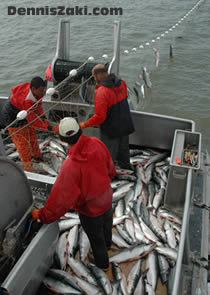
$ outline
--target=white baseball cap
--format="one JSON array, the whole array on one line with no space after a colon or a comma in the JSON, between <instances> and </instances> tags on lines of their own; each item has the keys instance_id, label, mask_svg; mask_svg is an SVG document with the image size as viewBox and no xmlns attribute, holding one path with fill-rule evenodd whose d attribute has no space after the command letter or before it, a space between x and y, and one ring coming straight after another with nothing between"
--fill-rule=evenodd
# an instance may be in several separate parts
<instances>
[{"instance_id":1,"label":"white baseball cap","mask_svg":"<svg viewBox=\"0 0 210 295\"><path fill-rule=\"evenodd\" d=\"M79 131L80 127L76 120L74 118L70 117L65 117L60 121L59 128L59 134L64 137L71 137L73 136Z\"/></svg>"}]
</instances>

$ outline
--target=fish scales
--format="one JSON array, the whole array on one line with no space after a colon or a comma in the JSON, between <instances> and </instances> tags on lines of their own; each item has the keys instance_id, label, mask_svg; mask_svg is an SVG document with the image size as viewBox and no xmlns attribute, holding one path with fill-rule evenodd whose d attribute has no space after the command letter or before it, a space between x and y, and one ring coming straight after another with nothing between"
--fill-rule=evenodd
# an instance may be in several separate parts
<instances>
[{"instance_id":1,"label":"fish scales","mask_svg":"<svg viewBox=\"0 0 210 295\"><path fill-rule=\"evenodd\" d=\"M163 229L162 225L156 216L152 214L152 213L151 211L149 216L150 220L150 226L153 231L162 241L167 242L167 240L165 232Z\"/></svg>"},{"instance_id":2,"label":"fish scales","mask_svg":"<svg viewBox=\"0 0 210 295\"><path fill-rule=\"evenodd\" d=\"M122 279L122 274L120 269L117 263L113 262L110 264L112 265L112 269L113 277L115 281L118 281Z\"/></svg>"},{"instance_id":3,"label":"fish scales","mask_svg":"<svg viewBox=\"0 0 210 295\"><path fill-rule=\"evenodd\" d=\"M148 295L155 295L155 291L150 284L146 281L146 291Z\"/></svg>"},{"instance_id":4,"label":"fish scales","mask_svg":"<svg viewBox=\"0 0 210 295\"><path fill-rule=\"evenodd\" d=\"M144 82L147 87L148 88L152 88L152 84L150 79L149 74L147 70L146 66L144 66L142 72L142 78Z\"/></svg>"},{"instance_id":5,"label":"fish scales","mask_svg":"<svg viewBox=\"0 0 210 295\"><path fill-rule=\"evenodd\" d=\"M148 160L148 162L144 165L144 169L145 169L150 165L153 163L159 162L166 158L168 156L168 152L163 152L165 153L158 154L150 158L152 159Z\"/></svg>"},{"instance_id":6,"label":"fish scales","mask_svg":"<svg viewBox=\"0 0 210 295\"><path fill-rule=\"evenodd\" d=\"M130 210L130 206L132 206L134 195L134 189L131 189L126 195L124 199L125 203L125 212L126 216L128 214Z\"/></svg>"},{"instance_id":7,"label":"fish scales","mask_svg":"<svg viewBox=\"0 0 210 295\"><path fill-rule=\"evenodd\" d=\"M112 295L119 295L119 281L115 281L111 283L112 289Z\"/></svg>"},{"instance_id":8,"label":"fish scales","mask_svg":"<svg viewBox=\"0 0 210 295\"><path fill-rule=\"evenodd\" d=\"M162 180L166 183L167 183L168 178L165 172L162 168L158 167L156 167L155 171L156 169L156 171L160 176Z\"/></svg>"},{"instance_id":9,"label":"fish scales","mask_svg":"<svg viewBox=\"0 0 210 295\"><path fill-rule=\"evenodd\" d=\"M60 157L55 156L57 155L52 154L51 160L52 162L52 166L54 170L55 170L57 174L60 172L63 162L64 159Z\"/></svg>"},{"instance_id":10,"label":"fish scales","mask_svg":"<svg viewBox=\"0 0 210 295\"><path fill-rule=\"evenodd\" d=\"M135 290L141 275L141 271L142 261L140 258L134 265L130 271L128 275L127 282L128 280L128 294L131 295L133 294Z\"/></svg>"},{"instance_id":11,"label":"fish scales","mask_svg":"<svg viewBox=\"0 0 210 295\"><path fill-rule=\"evenodd\" d=\"M118 203L115 209L115 215L116 217L120 217L124 215L125 215L125 203L124 199L120 199L118 202Z\"/></svg>"},{"instance_id":12,"label":"fish scales","mask_svg":"<svg viewBox=\"0 0 210 295\"><path fill-rule=\"evenodd\" d=\"M141 218L140 219L140 224L142 231L144 234L146 238L155 243L160 244L158 237L153 233L151 229L147 226Z\"/></svg>"},{"instance_id":13,"label":"fish scales","mask_svg":"<svg viewBox=\"0 0 210 295\"><path fill-rule=\"evenodd\" d=\"M153 181L150 181L148 184L149 201L148 206L150 208L154 207L153 206L153 202L155 194L155 185Z\"/></svg>"},{"instance_id":14,"label":"fish scales","mask_svg":"<svg viewBox=\"0 0 210 295\"><path fill-rule=\"evenodd\" d=\"M113 190L115 190L120 187L123 186L123 185L128 183L128 181L124 180L114 180L111 182L111 186Z\"/></svg>"},{"instance_id":15,"label":"fish scales","mask_svg":"<svg viewBox=\"0 0 210 295\"><path fill-rule=\"evenodd\" d=\"M58 224L59 226L59 230L61 231L69 229L78 224L80 224L80 221L78 217L78 219L76 218L72 218L70 219L66 219L60 220Z\"/></svg>"},{"instance_id":16,"label":"fish scales","mask_svg":"<svg viewBox=\"0 0 210 295\"><path fill-rule=\"evenodd\" d=\"M146 269L148 269L146 276L147 277L147 281L152 287L154 291L156 290L157 282L158 273L157 264L157 258L156 253L157 252L153 251L149 253L146 259Z\"/></svg>"},{"instance_id":17,"label":"fish scales","mask_svg":"<svg viewBox=\"0 0 210 295\"><path fill-rule=\"evenodd\" d=\"M52 176L54 176L54 177L58 175L58 173L47 164L45 163L40 162L39 165L39 167Z\"/></svg>"},{"instance_id":18,"label":"fish scales","mask_svg":"<svg viewBox=\"0 0 210 295\"><path fill-rule=\"evenodd\" d=\"M68 257L68 264L73 272L74 273L79 277L82 279L83 279L96 286L98 285L96 278L94 277L88 267L82 262L69 256Z\"/></svg>"},{"instance_id":19,"label":"fish scales","mask_svg":"<svg viewBox=\"0 0 210 295\"><path fill-rule=\"evenodd\" d=\"M176 242L176 237L173 229L170 225L168 221L166 220L164 223L164 227L167 239L168 244L170 248L176 248L177 243Z\"/></svg>"},{"instance_id":20,"label":"fish scales","mask_svg":"<svg viewBox=\"0 0 210 295\"><path fill-rule=\"evenodd\" d=\"M127 232L129 236L130 236L134 243L136 242L135 231L133 220L129 218L130 219L125 219L125 224L124 222L125 229Z\"/></svg>"},{"instance_id":21,"label":"fish scales","mask_svg":"<svg viewBox=\"0 0 210 295\"><path fill-rule=\"evenodd\" d=\"M55 255L55 257L59 265L60 269L64 270L66 269L67 261L67 237L68 233L64 232L59 238L58 242L56 246Z\"/></svg>"},{"instance_id":22,"label":"fish scales","mask_svg":"<svg viewBox=\"0 0 210 295\"><path fill-rule=\"evenodd\" d=\"M165 192L165 188L160 188L160 191L159 189L158 193L155 194L153 201L153 206L155 210L154 209L154 213L156 213L163 200L163 199Z\"/></svg>"},{"instance_id":23,"label":"fish scales","mask_svg":"<svg viewBox=\"0 0 210 295\"><path fill-rule=\"evenodd\" d=\"M166 258L162 255L158 254L157 256L158 260L158 265L160 277L162 284L165 284L167 282L168 278L169 271L170 267L168 262Z\"/></svg>"},{"instance_id":24,"label":"fish scales","mask_svg":"<svg viewBox=\"0 0 210 295\"><path fill-rule=\"evenodd\" d=\"M118 232L112 231L112 241L117 247L122 248L129 248L130 246L119 234Z\"/></svg>"},{"instance_id":25,"label":"fish scales","mask_svg":"<svg viewBox=\"0 0 210 295\"><path fill-rule=\"evenodd\" d=\"M47 276L47 277L44 278L43 282L46 287L56 293L64 294L67 293L74 295L81 294L83 293L74 288L69 285L62 282L58 280L56 280Z\"/></svg>"},{"instance_id":26,"label":"fish scales","mask_svg":"<svg viewBox=\"0 0 210 295\"><path fill-rule=\"evenodd\" d=\"M125 216L118 217L114 217L113 220L113 226L118 225L116 224L120 224L127 218L129 218L129 215L123 215Z\"/></svg>"},{"instance_id":27,"label":"fish scales","mask_svg":"<svg viewBox=\"0 0 210 295\"><path fill-rule=\"evenodd\" d=\"M92 272L96 278L100 285L103 289L106 295L111 295L112 293L112 288L111 284L109 280L103 271L99 268L93 264L89 263L91 264L88 264L88 267Z\"/></svg>"},{"instance_id":28,"label":"fish scales","mask_svg":"<svg viewBox=\"0 0 210 295\"><path fill-rule=\"evenodd\" d=\"M132 239L124 229L123 231L123 227L122 229L121 225L117 225L116 228L119 234L126 242L127 243L131 245L135 242L132 240Z\"/></svg>"},{"instance_id":29,"label":"fish scales","mask_svg":"<svg viewBox=\"0 0 210 295\"><path fill-rule=\"evenodd\" d=\"M142 274L140 277L140 278L134 291L133 295L140 295L140 294L144 295L145 293L145 279L144 281L145 274Z\"/></svg>"},{"instance_id":30,"label":"fish scales","mask_svg":"<svg viewBox=\"0 0 210 295\"><path fill-rule=\"evenodd\" d=\"M160 246L157 246L156 249L158 252L159 253L175 261L177 260L177 251L174 249L169 248Z\"/></svg>"},{"instance_id":31,"label":"fish scales","mask_svg":"<svg viewBox=\"0 0 210 295\"><path fill-rule=\"evenodd\" d=\"M134 185L134 183L129 183L125 184L116 190L113 194L113 201L116 201L125 196L126 196L127 193L131 190Z\"/></svg>"},{"instance_id":32,"label":"fish scales","mask_svg":"<svg viewBox=\"0 0 210 295\"><path fill-rule=\"evenodd\" d=\"M71 285L71 286L79 291L82 291L79 286L78 286L74 277L70 273L63 270L55 269L51 268L47 273L47 277L48 276L55 279L62 281L64 283Z\"/></svg>"},{"instance_id":33,"label":"fish scales","mask_svg":"<svg viewBox=\"0 0 210 295\"><path fill-rule=\"evenodd\" d=\"M122 250L121 252L111 257L110 257L109 261L112 262L121 263L123 262L136 260L148 254L155 246L154 244L150 245L142 245L134 246L133 248L127 249Z\"/></svg>"},{"instance_id":34,"label":"fish scales","mask_svg":"<svg viewBox=\"0 0 210 295\"><path fill-rule=\"evenodd\" d=\"M80 286L80 288L86 293L84 294L99 295L103 295L104 293L100 291L98 287L80 278L75 276L75 278L77 282L78 286Z\"/></svg>"},{"instance_id":35,"label":"fish scales","mask_svg":"<svg viewBox=\"0 0 210 295\"><path fill-rule=\"evenodd\" d=\"M115 281L119 281L118 292L123 295L128 295L127 285L127 281L125 276L123 272L121 272L121 270L118 264L113 262L112 265L113 276L115 280Z\"/></svg>"},{"instance_id":36,"label":"fish scales","mask_svg":"<svg viewBox=\"0 0 210 295\"><path fill-rule=\"evenodd\" d=\"M139 179L138 178L134 186L134 192L133 201L136 201L139 195L141 194L143 186L142 181Z\"/></svg>"},{"instance_id":37,"label":"fish scales","mask_svg":"<svg viewBox=\"0 0 210 295\"><path fill-rule=\"evenodd\" d=\"M139 149L130 149L129 152L130 157L137 155L139 155L143 153L143 151Z\"/></svg>"},{"instance_id":38,"label":"fish scales","mask_svg":"<svg viewBox=\"0 0 210 295\"><path fill-rule=\"evenodd\" d=\"M50 146L49 145L46 149L46 151L47 151L54 155L63 159L67 158L66 157L66 155L59 150L55 149Z\"/></svg>"},{"instance_id":39,"label":"fish scales","mask_svg":"<svg viewBox=\"0 0 210 295\"><path fill-rule=\"evenodd\" d=\"M75 256L78 246L79 229L79 225L75 225L70 231L67 238L67 247L68 255L72 256L70 257L75 257Z\"/></svg>"},{"instance_id":40,"label":"fish scales","mask_svg":"<svg viewBox=\"0 0 210 295\"><path fill-rule=\"evenodd\" d=\"M145 236L139 224L138 224L134 221L135 236L136 238L139 242L140 243L149 244L150 242Z\"/></svg>"},{"instance_id":41,"label":"fish scales","mask_svg":"<svg viewBox=\"0 0 210 295\"><path fill-rule=\"evenodd\" d=\"M151 163L145 170L145 184L147 184L151 181L152 177L152 175L154 168L154 163Z\"/></svg>"},{"instance_id":42,"label":"fish scales","mask_svg":"<svg viewBox=\"0 0 210 295\"><path fill-rule=\"evenodd\" d=\"M51 140L49 145L53 148L58 150L64 154L66 154L66 153L62 145L57 142L53 140Z\"/></svg>"},{"instance_id":43,"label":"fish scales","mask_svg":"<svg viewBox=\"0 0 210 295\"><path fill-rule=\"evenodd\" d=\"M178 224L180 225L182 224L181 220L177 215L172 212L170 212L164 208L160 208L159 213L158 211L158 215L162 218L164 218L168 220Z\"/></svg>"},{"instance_id":44,"label":"fish scales","mask_svg":"<svg viewBox=\"0 0 210 295\"><path fill-rule=\"evenodd\" d=\"M82 228L81 226L79 236L79 243L80 259L82 261L84 261L87 256L88 253L90 249L90 243L88 238L85 232Z\"/></svg>"}]
</instances>

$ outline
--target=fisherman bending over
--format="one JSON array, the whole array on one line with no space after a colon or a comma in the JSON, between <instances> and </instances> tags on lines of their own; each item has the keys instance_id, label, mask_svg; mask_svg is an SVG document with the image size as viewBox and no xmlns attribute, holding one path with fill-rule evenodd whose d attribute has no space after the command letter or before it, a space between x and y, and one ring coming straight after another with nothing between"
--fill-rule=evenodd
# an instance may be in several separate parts
<instances>
[{"instance_id":1,"label":"fisherman bending over","mask_svg":"<svg viewBox=\"0 0 210 295\"><path fill-rule=\"evenodd\" d=\"M80 127L83 128L100 125L100 132L101 140L105 143L109 150L112 158L122 169L130 169L129 154L129 136L134 130L134 128L127 99L127 87L125 81L119 79L113 74L108 74L106 65L98 64L93 68L92 73L93 76L98 85L96 85L96 90L94 98L95 104L95 113L88 121L80 122Z\"/></svg>"},{"instance_id":2,"label":"fisherman bending over","mask_svg":"<svg viewBox=\"0 0 210 295\"><path fill-rule=\"evenodd\" d=\"M26 82L15 86L11 89L12 91L7 103L5 104L2 112L4 125L7 126L13 122L15 122L7 129L10 135L12 140L15 144L21 160L23 164L25 171L34 171L31 158L32 157L38 160L40 160L42 156L39 147L36 134L35 128L43 130L49 130L58 133L58 126L51 126L50 123L43 114L42 101L45 91L46 85L41 77L34 77L31 81L31 83ZM29 110L26 117L27 118L17 121L15 121L18 113L23 110Z\"/></svg>"},{"instance_id":3,"label":"fisherman bending over","mask_svg":"<svg viewBox=\"0 0 210 295\"><path fill-rule=\"evenodd\" d=\"M95 264L100 268L107 270L109 263L108 255L107 251L110 247L112 242L112 222L113 218L112 207L112 189L110 185L111 180L116 174L115 168L107 147L98 138L83 135L79 125L74 118L66 117L60 121L59 128L59 133L61 140L68 143L71 147L68 151L68 157L63 163L61 170L53 186L44 208L32 210L32 216L34 220L40 219L41 223L51 223L58 219L62 216L71 208L79 212L79 216L81 224L89 239L95 260Z\"/></svg>"}]
</instances>

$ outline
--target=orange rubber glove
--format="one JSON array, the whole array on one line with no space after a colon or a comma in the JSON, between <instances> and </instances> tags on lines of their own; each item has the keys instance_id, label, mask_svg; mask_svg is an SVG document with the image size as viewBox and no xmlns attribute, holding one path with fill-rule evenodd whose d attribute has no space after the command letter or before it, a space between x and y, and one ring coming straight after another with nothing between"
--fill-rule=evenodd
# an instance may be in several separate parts
<instances>
[{"instance_id":1,"label":"orange rubber glove","mask_svg":"<svg viewBox=\"0 0 210 295\"><path fill-rule=\"evenodd\" d=\"M39 211L41 210L37 209L33 209L31 212L33 220L35 220L40 221L39 216Z\"/></svg>"},{"instance_id":2,"label":"orange rubber glove","mask_svg":"<svg viewBox=\"0 0 210 295\"><path fill-rule=\"evenodd\" d=\"M59 127L60 126L56 125L52 127L52 130L55 134L59 134Z\"/></svg>"},{"instance_id":3,"label":"orange rubber glove","mask_svg":"<svg viewBox=\"0 0 210 295\"><path fill-rule=\"evenodd\" d=\"M79 124L81 129L83 129L89 126L87 124L86 122L80 122Z\"/></svg>"}]
</instances>

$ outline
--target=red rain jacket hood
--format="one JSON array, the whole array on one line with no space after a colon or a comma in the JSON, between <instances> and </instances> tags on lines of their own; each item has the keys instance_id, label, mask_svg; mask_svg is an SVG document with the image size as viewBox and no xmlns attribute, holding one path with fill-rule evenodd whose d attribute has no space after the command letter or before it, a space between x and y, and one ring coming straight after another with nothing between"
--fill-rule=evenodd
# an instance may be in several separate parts
<instances>
[{"instance_id":1,"label":"red rain jacket hood","mask_svg":"<svg viewBox=\"0 0 210 295\"><path fill-rule=\"evenodd\" d=\"M38 117L42 114L43 114L43 110L41 97L35 97L31 91L30 87L30 83L26 82L26 83L19 84L11 88L12 92L10 96L10 103L11 103L13 107L20 111L23 110L27 110L31 108L26 118L29 123L35 119L37 119L30 125L38 128L43 129L47 129L47 128L49 124L42 121L47 118L44 116L41 116L42 120ZM36 103L37 103L34 107L33 105Z\"/></svg>"}]
</instances>

